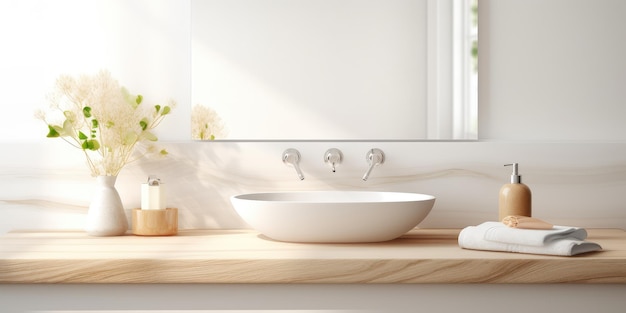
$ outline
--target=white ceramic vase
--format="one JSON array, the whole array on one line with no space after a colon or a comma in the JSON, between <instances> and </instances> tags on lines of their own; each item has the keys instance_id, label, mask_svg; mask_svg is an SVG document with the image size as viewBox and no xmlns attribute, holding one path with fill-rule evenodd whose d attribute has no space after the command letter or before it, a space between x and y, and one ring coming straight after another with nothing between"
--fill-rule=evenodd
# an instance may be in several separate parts
<instances>
[{"instance_id":1,"label":"white ceramic vase","mask_svg":"<svg viewBox=\"0 0 626 313\"><path fill-rule=\"evenodd\" d=\"M89 207L86 223L85 230L90 236L117 236L124 235L128 228L128 223L121 199L115 187L117 176L98 176L96 179L97 184L94 196Z\"/></svg>"}]
</instances>

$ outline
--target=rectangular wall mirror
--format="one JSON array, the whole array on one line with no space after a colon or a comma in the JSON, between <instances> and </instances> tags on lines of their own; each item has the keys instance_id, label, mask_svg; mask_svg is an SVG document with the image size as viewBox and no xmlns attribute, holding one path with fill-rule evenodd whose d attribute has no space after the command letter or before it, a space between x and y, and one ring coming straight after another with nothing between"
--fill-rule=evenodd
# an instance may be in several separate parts
<instances>
[{"instance_id":1,"label":"rectangular wall mirror","mask_svg":"<svg viewBox=\"0 0 626 313\"><path fill-rule=\"evenodd\" d=\"M192 131L194 139L267 140L469 140L477 138L477 0L191 0Z\"/></svg>"}]
</instances>

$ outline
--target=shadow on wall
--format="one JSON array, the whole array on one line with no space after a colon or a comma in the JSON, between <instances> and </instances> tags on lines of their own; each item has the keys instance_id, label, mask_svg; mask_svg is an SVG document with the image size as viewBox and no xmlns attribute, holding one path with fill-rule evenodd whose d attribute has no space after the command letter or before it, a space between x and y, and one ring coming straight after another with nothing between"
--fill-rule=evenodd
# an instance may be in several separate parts
<instances>
[{"instance_id":1,"label":"shadow on wall","mask_svg":"<svg viewBox=\"0 0 626 313\"><path fill-rule=\"evenodd\" d=\"M230 195L240 194L248 179L236 174L243 172L239 170L241 158L237 157L240 152L238 145L230 145L226 147L220 147L218 155L212 147L213 142L188 142L190 143L163 145L168 151L168 155L163 159L156 159L143 161L139 166L145 177L152 175L158 176L167 187L167 199L168 207L175 207L179 209L179 228L186 229L249 228L234 210L229 200ZM191 145L195 145L192 150Z\"/></svg>"}]
</instances>

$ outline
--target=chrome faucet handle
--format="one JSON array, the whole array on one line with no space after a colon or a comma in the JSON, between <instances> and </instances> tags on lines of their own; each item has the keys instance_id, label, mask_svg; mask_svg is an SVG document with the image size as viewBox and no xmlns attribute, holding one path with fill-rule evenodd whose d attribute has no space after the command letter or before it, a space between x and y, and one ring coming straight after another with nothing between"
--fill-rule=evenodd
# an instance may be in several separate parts
<instances>
[{"instance_id":1,"label":"chrome faucet handle","mask_svg":"<svg viewBox=\"0 0 626 313\"><path fill-rule=\"evenodd\" d=\"M284 151L282 157L283 163L287 164L285 165L290 165L294 167L300 180L304 180L304 176L299 166L299 162L301 158L299 151L295 149L291 148Z\"/></svg>"},{"instance_id":2,"label":"chrome faucet handle","mask_svg":"<svg viewBox=\"0 0 626 313\"><path fill-rule=\"evenodd\" d=\"M333 148L329 149L328 149L324 155L324 162L328 164L332 168L332 172L336 172L336 165L340 164L342 162L343 158L342 152L339 149Z\"/></svg>"},{"instance_id":3,"label":"chrome faucet handle","mask_svg":"<svg viewBox=\"0 0 626 313\"><path fill-rule=\"evenodd\" d=\"M385 156L383 151L377 148L372 148L374 149L369 150L366 155L366 159L369 165L368 169L362 178L363 181L367 181L374 167L383 164L385 160Z\"/></svg>"}]
</instances>

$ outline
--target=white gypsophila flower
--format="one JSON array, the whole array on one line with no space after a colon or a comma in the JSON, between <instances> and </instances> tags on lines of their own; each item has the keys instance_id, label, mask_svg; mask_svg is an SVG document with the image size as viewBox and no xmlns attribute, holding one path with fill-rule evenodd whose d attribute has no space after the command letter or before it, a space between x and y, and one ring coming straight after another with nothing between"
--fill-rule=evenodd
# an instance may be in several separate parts
<instances>
[{"instance_id":1,"label":"white gypsophila flower","mask_svg":"<svg viewBox=\"0 0 626 313\"><path fill-rule=\"evenodd\" d=\"M218 138L224 138L226 134L222 120L215 110L197 103L192 110L191 119L192 139L199 140L212 140Z\"/></svg>"},{"instance_id":2,"label":"white gypsophila flower","mask_svg":"<svg viewBox=\"0 0 626 313\"><path fill-rule=\"evenodd\" d=\"M66 75L59 77L56 83L56 89L49 97L51 112L39 112L35 115L48 124L49 130L48 137L60 137L84 152L89 166L93 175L117 175L124 166L134 160L132 154L137 143L143 141L157 141L156 136L150 131L156 127L175 105L173 99L164 106L156 105L151 107L142 105L142 95L132 95L115 80L108 71L102 71L95 75L82 75L77 79Z\"/></svg>"}]
</instances>

